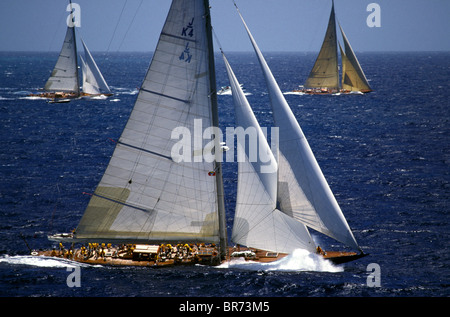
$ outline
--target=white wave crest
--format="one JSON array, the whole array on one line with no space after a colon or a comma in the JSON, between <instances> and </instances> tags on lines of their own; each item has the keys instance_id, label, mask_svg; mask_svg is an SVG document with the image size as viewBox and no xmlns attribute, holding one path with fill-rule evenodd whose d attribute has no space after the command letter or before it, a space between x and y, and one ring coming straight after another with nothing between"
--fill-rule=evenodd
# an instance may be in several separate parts
<instances>
[{"instance_id":1,"label":"white wave crest","mask_svg":"<svg viewBox=\"0 0 450 317\"><path fill-rule=\"evenodd\" d=\"M228 262L221 264L218 268L232 268L256 271L278 271L297 272L301 271L324 272L340 272L344 271L343 267L334 265L331 261L327 260L316 254L311 253L306 250L298 249L291 254L277 261L267 263L263 263L252 261L247 261L242 258L234 259Z\"/></svg>"},{"instance_id":2,"label":"white wave crest","mask_svg":"<svg viewBox=\"0 0 450 317\"><path fill-rule=\"evenodd\" d=\"M31 256L33 255L25 256L9 256L8 255L0 257L0 263L6 263L14 265L25 265L41 267L45 267L62 268L66 267L73 268L79 266L84 266L84 265L76 262L65 259L54 258L41 256Z\"/></svg>"},{"instance_id":3,"label":"white wave crest","mask_svg":"<svg viewBox=\"0 0 450 317\"><path fill-rule=\"evenodd\" d=\"M288 91L290 92L285 92L282 94L287 95L306 95L304 94L306 93L302 92Z\"/></svg>"}]
</instances>

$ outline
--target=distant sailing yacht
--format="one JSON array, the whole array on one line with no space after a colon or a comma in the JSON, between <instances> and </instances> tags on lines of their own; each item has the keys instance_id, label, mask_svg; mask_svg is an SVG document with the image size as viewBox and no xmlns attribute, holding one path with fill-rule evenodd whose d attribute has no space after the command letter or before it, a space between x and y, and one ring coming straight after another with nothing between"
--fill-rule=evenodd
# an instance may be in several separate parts
<instances>
[{"instance_id":1,"label":"distant sailing yacht","mask_svg":"<svg viewBox=\"0 0 450 317\"><path fill-rule=\"evenodd\" d=\"M43 89L45 92L33 94L29 96L47 98L53 103L69 102L71 99L78 98L82 95L84 96L95 95L112 95L108 86L83 40L82 42L85 52L86 64L81 57L83 69L83 93L80 89L79 73L77 55L77 42L76 38L75 25L68 25L66 33L59 56L54 68ZM72 10L70 14L73 22ZM73 4L69 0L70 5Z\"/></svg>"},{"instance_id":2,"label":"distant sailing yacht","mask_svg":"<svg viewBox=\"0 0 450 317\"><path fill-rule=\"evenodd\" d=\"M347 262L364 256L355 239L317 164L304 136L250 33L247 29L265 74L272 103L275 122L280 131L278 150L275 154L271 151L249 104L228 62L224 56L235 106L237 126L257 130L258 144L269 160L250 162L248 149L238 141L238 153L244 153L245 160L238 163L238 190L232 237L233 246L228 247L221 159L225 147L217 130L219 123L210 9L208 0L173 0L148 70L127 123L119 139L107 168L74 232L51 235L50 240L60 243L53 251L40 251L38 255L63 257L86 263L111 265L156 266L200 264L214 265L238 257L261 262L274 261L288 255L296 249L305 249L314 253L318 252L306 226L331 236L361 252L319 252L322 256L337 263ZM182 131L192 131L189 137L175 138ZM196 132L199 123L207 129ZM205 159L204 154L213 153L211 159ZM73 248L75 243L83 244L81 248ZM216 151L206 151L213 146Z\"/></svg>"},{"instance_id":3,"label":"distant sailing yacht","mask_svg":"<svg viewBox=\"0 0 450 317\"><path fill-rule=\"evenodd\" d=\"M29 96L48 98L53 102L67 102L74 98L78 98L80 95L79 74L78 70L77 53L75 26L69 26L68 24L66 33L58 59L53 70L44 87L44 92L36 94L32 94Z\"/></svg>"},{"instance_id":4,"label":"distant sailing yacht","mask_svg":"<svg viewBox=\"0 0 450 317\"><path fill-rule=\"evenodd\" d=\"M328 25L322 46L314 65L303 87L293 91L314 94L359 93L367 93L372 91L372 90L350 44L341 26L339 24L344 44L344 49L339 45L341 55L342 67L342 74L341 81L339 81L338 58L338 43L336 31L336 26L334 6L334 1L333 1Z\"/></svg>"}]
</instances>

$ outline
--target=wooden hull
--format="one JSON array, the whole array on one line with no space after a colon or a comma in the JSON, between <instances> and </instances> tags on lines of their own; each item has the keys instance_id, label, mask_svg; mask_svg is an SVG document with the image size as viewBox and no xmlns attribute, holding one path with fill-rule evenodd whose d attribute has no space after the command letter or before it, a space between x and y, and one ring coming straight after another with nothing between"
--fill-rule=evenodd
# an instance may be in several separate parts
<instances>
[{"instance_id":1,"label":"wooden hull","mask_svg":"<svg viewBox=\"0 0 450 317\"><path fill-rule=\"evenodd\" d=\"M341 264L356 260L363 257L367 256L368 254L352 252L334 251L326 251L319 254L323 257L323 258L332 262L335 264ZM278 253L270 252L263 250L247 249L243 249L245 253L245 251L252 250L255 256L250 256L246 257L244 256L246 260L251 261L266 263L273 262L281 259L289 255L288 254L282 253ZM227 260L234 258L232 256L233 252L236 252L235 248L229 248Z\"/></svg>"},{"instance_id":2,"label":"wooden hull","mask_svg":"<svg viewBox=\"0 0 450 317\"><path fill-rule=\"evenodd\" d=\"M331 261L335 264L340 264L345 263L359 259L368 255L368 254L363 253L347 252L333 251L329 251L324 255L323 256L324 258Z\"/></svg>"},{"instance_id":3,"label":"wooden hull","mask_svg":"<svg viewBox=\"0 0 450 317\"><path fill-rule=\"evenodd\" d=\"M134 266L157 267L165 267L193 265L199 264L204 265L216 266L234 259L244 258L245 260L260 263L270 263L281 259L289 255L284 253L276 253L268 251L255 249L229 247L226 258L221 260L215 248L210 248L206 247L197 249L197 251L184 256L178 256L178 254L174 254L166 256L162 256L158 248L158 253L151 254L131 252L114 248L109 249L104 252L92 252L86 253L79 249L69 250L52 250L32 252L32 255L66 259L86 264L95 265L118 266ZM340 264L356 260L368 254L358 254L354 252L349 252L329 251L321 254L324 258L331 261L336 264Z\"/></svg>"},{"instance_id":4,"label":"wooden hull","mask_svg":"<svg viewBox=\"0 0 450 317\"><path fill-rule=\"evenodd\" d=\"M115 95L112 93L108 93L94 94L82 93L81 96L84 97L97 97L102 96L109 97Z\"/></svg>"}]
</instances>

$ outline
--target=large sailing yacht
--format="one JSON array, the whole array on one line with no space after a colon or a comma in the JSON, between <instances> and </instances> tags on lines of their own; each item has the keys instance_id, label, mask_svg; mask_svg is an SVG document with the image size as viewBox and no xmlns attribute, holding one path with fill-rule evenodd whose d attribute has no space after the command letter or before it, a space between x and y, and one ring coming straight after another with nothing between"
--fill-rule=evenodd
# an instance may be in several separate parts
<instances>
[{"instance_id":1,"label":"large sailing yacht","mask_svg":"<svg viewBox=\"0 0 450 317\"><path fill-rule=\"evenodd\" d=\"M338 40L337 39L335 14L333 1L327 29L325 35L323 43L314 65L305 83L300 89L294 90L296 92L301 92L311 94L361 93L368 93L372 90L349 42L341 26L339 26L344 44L344 50L339 43L339 47L342 65L342 71L341 80L339 80Z\"/></svg>"},{"instance_id":2,"label":"large sailing yacht","mask_svg":"<svg viewBox=\"0 0 450 317\"><path fill-rule=\"evenodd\" d=\"M224 147L218 127L217 93L209 0L173 0L148 70L127 123L119 139L107 168L74 232L51 235L49 239L60 244L52 251L38 251L38 255L64 257L84 263L111 265L161 266L198 263L212 265L236 258L265 262L275 261L299 249L305 249L338 263L346 262L364 256L319 168L304 136L243 19L244 25L253 44L267 81L276 125L280 131L280 140L276 154L270 149L243 91L224 55L235 107L237 127L255 129L260 150L266 157L251 161L248 147L238 141L238 150L244 159L238 162L238 193L230 244L227 240L221 158ZM315 244L308 231L308 227L328 235L360 252L322 252ZM182 131L194 132L176 140ZM196 133L199 124L207 129ZM204 158L207 153L212 153L212 159ZM81 248L75 248L74 244L82 244Z\"/></svg>"}]
</instances>

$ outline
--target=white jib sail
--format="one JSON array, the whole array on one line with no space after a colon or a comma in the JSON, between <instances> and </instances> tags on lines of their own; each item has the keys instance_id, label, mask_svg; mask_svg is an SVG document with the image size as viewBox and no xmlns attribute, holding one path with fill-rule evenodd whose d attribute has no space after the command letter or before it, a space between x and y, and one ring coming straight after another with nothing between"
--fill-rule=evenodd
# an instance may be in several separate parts
<instances>
[{"instance_id":1,"label":"white jib sail","mask_svg":"<svg viewBox=\"0 0 450 317\"><path fill-rule=\"evenodd\" d=\"M210 171L214 171L214 163L203 159L202 151L212 139L202 138L202 133L195 133L194 121L206 128L212 126L212 116L208 40L206 34L205 5L203 0L188 1L174 0L170 9L148 71L141 87L134 107L104 175L93 196L77 229L77 239L95 238L112 240L156 242L182 241L219 242L218 202L215 176L210 176ZM185 141L182 154L189 158L180 161L171 155L175 146ZM189 136L180 137L179 131L196 134L194 140ZM187 145L197 144L197 148L191 149Z\"/></svg>"},{"instance_id":2,"label":"white jib sail","mask_svg":"<svg viewBox=\"0 0 450 317\"><path fill-rule=\"evenodd\" d=\"M72 92L79 93L79 83L77 61L77 54L75 32L75 27L67 27L65 38L57 61L51 75L45 85L44 90L49 91L53 91Z\"/></svg>"},{"instance_id":3,"label":"white jib sail","mask_svg":"<svg viewBox=\"0 0 450 317\"><path fill-rule=\"evenodd\" d=\"M85 54L85 59L83 63L84 67L83 68L83 92L90 94L110 93L110 89L91 54L84 41L81 39L83 46Z\"/></svg>"},{"instance_id":4,"label":"white jib sail","mask_svg":"<svg viewBox=\"0 0 450 317\"><path fill-rule=\"evenodd\" d=\"M82 88L84 93L93 95L100 94L100 90L99 90L97 85L93 84L91 84L93 76L93 75L90 69L87 65L81 55L80 57L82 73Z\"/></svg>"},{"instance_id":5,"label":"white jib sail","mask_svg":"<svg viewBox=\"0 0 450 317\"><path fill-rule=\"evenodd\" d=\"M352 70L355 74L351 77L352 81L351 90L371 90L370 86L357 58L341 26L339 25L340 30L344 41L345 52L345 56L351 65L353 69ZM345 77L344 71L342 76ZM345 81L345 78L342 79Z\"/></svg>"},{"instance_id":6,"label":"white jib sail","mask_svg":"<svg viewBox=\"0 0 450 317\"><path fill-rule=\"evenodd\" d=\"M238 10L261 65L269 91L275 125L279 128L278 162L279 166L278 177L278 199L280 210L308 226L341 242L355 249L360 249L338 204L328 184L296 119L282 93L256 42L250 32L241 14Z\"/></svg>"},{"instance_id":7,"label":"white jib sail","mask_svg":"<svg viewBox=\"0 0 450 317\"><path fill-rule=\"evenodd\" d=\"M265 137L243 92L224 54L223 56L230 82L235 109L236 125L253 134L253 138L248 141L258 142L257 159L253 161L249 159L252 155L250 145L245 143L245 138L238 138L237 144L238 156L238 183L235 214L232 235L232 241L238 244L270 251L285 253L290 253L297 249L304 249L314 252L315 246L305 226L287 215L276 209L277 191L277 164Z\"/></svg>"}]
</instances>

